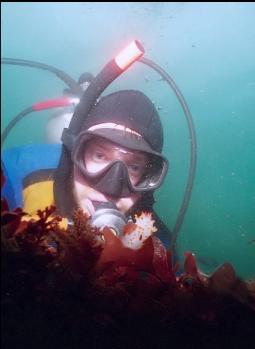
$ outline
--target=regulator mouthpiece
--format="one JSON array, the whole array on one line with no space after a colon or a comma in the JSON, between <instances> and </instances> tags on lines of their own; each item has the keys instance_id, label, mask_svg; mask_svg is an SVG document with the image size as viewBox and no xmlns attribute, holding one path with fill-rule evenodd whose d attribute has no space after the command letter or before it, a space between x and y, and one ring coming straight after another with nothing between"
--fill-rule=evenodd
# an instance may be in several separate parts
<instances>
[{"instance_id":1,"label":"regulator mouthpiece","mask_svg":"<svg viewBox=\"0 0 255 349\"><path fill-rule=\"evenodd\" d=\"M100 229L101 230L105 227L107 227L112 230L114 234L118 236L122 235L124 226L127 224L127 220L125 216L121 213L113 203L103 203L98 206L98 207L94 214L91 218L91 225L96 227Z\"/></svg>"}]
</instances>

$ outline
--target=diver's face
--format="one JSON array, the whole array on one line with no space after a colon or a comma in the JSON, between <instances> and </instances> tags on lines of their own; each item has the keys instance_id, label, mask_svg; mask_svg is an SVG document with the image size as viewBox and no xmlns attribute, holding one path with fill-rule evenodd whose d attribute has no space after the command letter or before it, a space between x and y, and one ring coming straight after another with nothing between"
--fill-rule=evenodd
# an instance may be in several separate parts
<instances>
[{"instance_id":1,"label":"diver's face","mask_svg":"<svg viewBox=\"0 0 255 349\"><path fill-rule=\"evenodd\" d=\"M130 151L104 139L97 138L89 141L84 152L84 162L88 171L91 173L96 173L102 170L113 161L118 160L124 162L128 170L128 174L131 182L134 186L137 184L144 174L148 162L148 158L144 153ZM74 193L78 206L82 208L87 213L90 215L96 211L92 202L113 202L121 212L125 214L141 197L141 194L136 193L126 197L117 198L106 195L92 188L81 174L75 165L74 170Z\"/></svg>"}]
</instances>

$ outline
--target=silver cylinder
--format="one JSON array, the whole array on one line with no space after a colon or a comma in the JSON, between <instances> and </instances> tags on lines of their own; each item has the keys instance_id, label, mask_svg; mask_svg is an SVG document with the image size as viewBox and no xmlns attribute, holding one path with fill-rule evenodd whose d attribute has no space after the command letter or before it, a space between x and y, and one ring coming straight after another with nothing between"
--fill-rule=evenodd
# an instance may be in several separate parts
<instances>
[{"instance_id":1,"label":"silver cylinder","mask_svg":"<svg viewBox=\"0 0 255 349\"><path fill-rule=\"evenodd\" d=\"M127 220L125 216L119 211L115 209L111 208L99 208L92 217L91 220L91 225L100 228L98 229L102 229L105 227L109 227L118 236L122 235L124 226L125 225L127 224Z\"/></svg>"}]
</instances>

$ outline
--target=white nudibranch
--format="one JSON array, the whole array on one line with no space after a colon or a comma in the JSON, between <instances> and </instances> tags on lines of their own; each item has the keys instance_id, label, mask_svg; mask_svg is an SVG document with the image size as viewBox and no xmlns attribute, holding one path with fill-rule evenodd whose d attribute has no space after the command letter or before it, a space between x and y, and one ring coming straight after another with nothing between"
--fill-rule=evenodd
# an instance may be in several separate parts
<instances>
[{"instance_id":1,"label":"white nudibranch","mask_svg":"<svg viewBox=\"0 0 255 349\"><path fill-rule=\"evenodd\" d=\"M158 230L157 229L154 225L155 221L152 218L152 213L150 212L142 212L141 215L135 215L135 224L133 223L128 223L124 228L124 233L122 237L121 238L122 244L126 247L137 250L141 248L146 240L154 233Z\"/></svg>"}]
</instances>

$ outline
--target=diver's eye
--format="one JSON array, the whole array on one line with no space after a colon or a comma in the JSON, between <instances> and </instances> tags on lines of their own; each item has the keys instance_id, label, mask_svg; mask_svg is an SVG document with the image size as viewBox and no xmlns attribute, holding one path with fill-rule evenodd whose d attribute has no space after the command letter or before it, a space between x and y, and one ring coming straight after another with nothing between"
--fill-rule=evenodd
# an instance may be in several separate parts
<instances>
[{"instance_id":1,"label":"diver's eye","mask_svg":"<svg viewBox=\"0 0 255 349\"><path fill-rule=\"evenodd\" d=\"M131 175L138 176L142 175L143 171L143 166L142 166L138 164L129 164L128 166L128 170Z\"/></svg>"},{"instance_id":2,"label":"diver's eye","mask_svg":"<svg viewBox=\"0 0 255 349\"><path fill-rule=\"evenodd\" d=\"M107 160L107 158L105 154L103 152L99 151L95 151L92 155L92 160L93 160L97 162L102 162Z\"/></svg>"}]
</instances>

